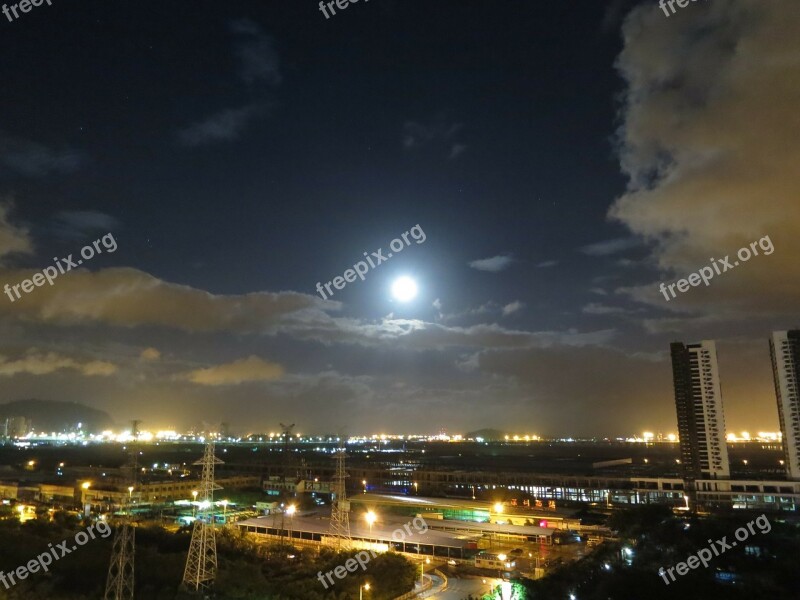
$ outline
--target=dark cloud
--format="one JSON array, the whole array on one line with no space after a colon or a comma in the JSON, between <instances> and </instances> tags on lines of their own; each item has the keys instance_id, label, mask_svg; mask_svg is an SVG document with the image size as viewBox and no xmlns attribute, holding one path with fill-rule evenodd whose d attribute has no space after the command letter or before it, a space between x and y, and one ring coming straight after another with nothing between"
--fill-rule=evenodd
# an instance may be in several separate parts
<instances>
[{"instance_id":1,"label":"dark cloud","mask_svg":"<svg viewBox=\"0 0 800 600\"><path fill-rule=\"evenodd\" d=\"M605 256L617 253L639 246L641 242L634 238L616 238L595 243L584 246L578 249L583 253L592 256Z\"/></svg>"},{"instance_id":2,"label":"dark cloud","mask_svg":"<svg viewBox=\"0 0 800 600\"><path fill-rule=\"evenodd\" d=\"M57 213L50 228L53 233L62 239L77 240L85 239L87 235L91 235L97 232L114 232L120 228L120 222L115 218L99 211L89 210L70 210Z\"/></svg>"},{"instance_id":3,"label":"dark cloud","mask_svg":"<svg viewBox=\"0 0 800 600\"><path fill-rule=\"evenodd\" d=\"M275 40L270 36L265 34L259 25L250 19L240 19L230 22L230 30L237 35L234 51L240 62L240 75L243 81L248 84L263 82L270 86L278 86L282 81L279 57L275 48Z\"/></svg>"},{"instance_id":4,"label":"dark cloud","mask_svg":"<svg viewBox=\"0 0 800 600\"><path fill-rule=\"evenodd\" d=\"M76 170L86 161L82 153L72 148L53 149L44 144L16 137L0 132L0 164L20 175L31 177L40 177L55 173L68 173Z\"/></svg>"},{"instance_id":5,"label":"dark cloud","mask_svg":"<svg viewBox=\"0 0 800 600\"><path fill-rule=\"evenodd\" d=\"M248 105L234 109L226 109L199 122L190 125L178 133L178 137L181 143L187 146L198 146L221 141L231 141L239 138L253 119L262 115L266 112L265 107L258 105Z\"/></svg>"}]
</instances>

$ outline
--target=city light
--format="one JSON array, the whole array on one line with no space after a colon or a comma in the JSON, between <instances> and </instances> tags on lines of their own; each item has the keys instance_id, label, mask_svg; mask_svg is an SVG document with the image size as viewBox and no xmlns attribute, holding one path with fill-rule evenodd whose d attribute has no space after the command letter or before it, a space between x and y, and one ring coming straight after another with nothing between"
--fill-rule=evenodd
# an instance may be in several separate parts
<instances>
[{"instance_id":1,"label":"city light","mask_svg":"<svg viewBox=\"0 0 800 600\"><path fill-rule=\"evenodd\" d=\"M377 518L376 514L372 511L370 509L365 515L365 519L367 522L369 526L370 536L372 532L372 527Z\"/></svg>"}]
</instances>

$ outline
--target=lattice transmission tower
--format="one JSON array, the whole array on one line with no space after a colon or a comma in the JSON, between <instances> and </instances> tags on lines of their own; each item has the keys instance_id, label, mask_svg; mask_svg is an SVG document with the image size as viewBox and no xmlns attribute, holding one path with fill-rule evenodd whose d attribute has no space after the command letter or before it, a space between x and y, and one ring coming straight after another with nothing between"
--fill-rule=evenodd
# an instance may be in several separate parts
<instances>
[{"instance_id":1,"label":"lattice transmission tower","mask_svg":"<svg viewBox=\"0 0 800 600\"><path fill-rule=\"evenodd\" d=\"M134 439L131 445L131 459L128 465L131 474L126 477L129 495L127 504L124 508L122 517L113 539L111 559L107 576L104 600L134 600L134 585L135 529L132 518L132 492L136 484L138 451L136 443L139 433L138 427L141 421L135 419L132 423L132 435Z\"/></svg>"},{"instance_id":2,"label":"lattice transmission tower","mask_svg":"<svg viewBox=\"0 0 800 600\"><path fill-rule=\"evenodd\" d=\"M211 590L216 576L217 566L217 558L213 517L214 511L213 492L222 488L215 483L214 478L215 465L224 463L214 455L215 444L213 440L209 440L205 448L204 457L193 464L202 465L202 479L198 497L199 503L193 527L192 536L183 578L182 585L187 591L205 594Z\"/></svg>"},{"instance_id":3,"label":"lattice transmission tower","mask_svg":"<svg viewBox=\"0 0 800 600\"><path fill-rule=\"evenodd\" d=\"M352 545L349 519L350 503L346 497L346 481L347 475L345 465L347 455L341 438L340 445L335 455L336 465L336 471L333 486L333 497L330 524L330 531L335 540L335 547L340 550L348 550Z\"/></svg>"},{"instance_id":4,"label":"lattice transmission tower","mask_svg":"<svg viewBox=\"0 0 800 600\"><path fill-rule=\"evenodd\" d=\"M135 529L132 523L128 521L120 524L115 533L113 543L112 556L107 578L104 600L134 600L134 564L135 542Z\"/></svg>"}]
</instances>

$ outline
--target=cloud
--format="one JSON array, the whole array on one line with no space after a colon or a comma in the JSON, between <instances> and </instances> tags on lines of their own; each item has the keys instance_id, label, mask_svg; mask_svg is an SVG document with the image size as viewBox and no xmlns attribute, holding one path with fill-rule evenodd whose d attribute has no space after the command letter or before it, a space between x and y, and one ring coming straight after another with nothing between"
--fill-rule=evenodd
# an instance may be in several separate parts
<instances>
[{"instance_id":1,"label":"cloud","mask_svg":"<svg viewBox=\"0 0 800 600\"><path fill-rule=\"evenodd\" d=\"M612 0L606 7L605 14L602 23L603 32L618 31L619 26L625 16L630 10L639 0Z\"/></svg>"},{"instance_id":2,"label":"cloud","mask_svg":"<svg viewBox=\"0 0 800 600\"><path fill-rule=\"evenodd\" d=\"M448 158L452 160L456 159L466 151L468 147L466 145L458 143L454 143L452 147Z\"/></svg>"},{"instance_id":3,"label":"cloud","mask_svg":"<svg viewBox=\"0 0 800 600\"><path fill-rule=\"evenodd\" d=\"M458 142L455 138L464 125L449 121L442 115L427 124L414 121L404 122L403 145L408 150L417 149L432 144L448 148L448 159L455 160L467 150L467 145Z\"/></svg>"},{"instance_id":4,"label":"cloud","mask_svg":"<svg viewBox=\"0 0 800 600\"><path fill-rule=\"evenodd\" d=\"M481 271L494 272L499 272L509 267L515 260L509 255L498 255L492 257L473 261L469 263L470 267Z\"/></svg>"},{"instance_id":5,"label":"cloud","mask_svg":"<svg viewBox=\"0 0 800 600\"><path fill-rule=\"evenodd\" d=\"M668 304L656 293L657 281L626 290L636 300L674 310L711 314L727 311L745 320L757 315L796 316L800 295L800 181L796 174L800 158L798 107L800 100L800 35L800 14L795 3L731 0L693 5L690 17L676 13L665 27L664 16L656 5L640 6L630 13L623 27L624 47L616 66L627 83L619 135L621 168L629 180L627 192L615 201L608 214L651 243L654 262L665 277L682 277L709 263L709 258L730 255L768 234L776 249L773 255L759 257L713 280L712 286L699 288Z\"/></svg>"},{"instance_id":6,"label":"cloud","mask_svg":"<svg viewBox=\"0 0 800 600\"><path fill-rule=\"evenodd\" d=\"M253 104L233 109L226 109L199 122L191 125L178 132L178 138L181 143L187 146L193 147L220 141L229 141L237 139L242 133L250 121L266 112L263 106Z\"/></svg>"},{"instance_id":7,"label":"cloud","mask_svg":"<svg viewBox=\"0 0 800 600\"><path fill-rule=\"evenodd\" d=\"M580 348L517 349L480 352L472 361L479 372L497 377L511 378L517 387L517 393L527 398L526 408L549 434L572 435L617 435L627 433L652 424L675 427L674 404L672 400L671 370L667 360L654 361L652 356L630 355L614 349L585 346Z\"/></svg>"},{"instance_id":8,"label":"cloud","mask_svg":"<svg viewBox=\"0 0 800 600\"><path fill-rule=\"evenodd\" d=\"M345 318L332 318L320 312L305 311L284 318L274 329L278 332L299 340L313 340L326 345L339 344L350 344L368 347L381 347L390 342L393 348L420 351L453 348L496 348L601 345L609 343L616 335L616 331L612 329L582 332L572 329L564 331L537 331L511 330L495 324L479 324L466 327L447 326L439 323L430 323L420 320L396 319L385 319L375 322L371 322Z\"/></svg>"},{"instance_id":9,"label":"cloud","mask_svg":"<svg viewBox=\"0 0 800 600\"><path fill-rule=\"evenodd\" d=\"M113 364L108 362L94 360L81 363L73 359L52 352L44 354L33 349L23 357L16 360L9 360L5 357L0 355L0 375L9 377L21 373L37 375L44 375L52 373L60 369L70 369L75 370L86 376L107 376L117 372L117 367Z\"/></svg>"},{"instance_id":10,"label":"cloud","mask_svg":"<svg viewBox=\"0 0 800 600\"><path fill-rule=\"evenodd\" d=\"M441 311L442 307L442 304L439 298L436 298L432 304L433 307L440 311Z\"/></svg>"},{"instance_id":11,"label":"cloud","mask_svg":"<svg viewBox=\"0 0 800 600\"><path fill-rule=\"evenodd\" d=\"M31 254L33 251L33 244L26 229L13 226L8 219L8 214L12 211L12 206L10 202L0 202L0 260L4 256L12 253Z\"/></svg>"},{"instance_id":12,"label":"cloud","mask_svg":"<svg viewBox=\"0 0 800 600\"><path fill-rule=\"evenodd\" d=\"M184 375L186 379L196 384L209 386L232 385L254 382L272 381L282 378L285 369L279 364L265 361L256 356L252 355L245 359L242 359L229 363L193 371Z\"/></svg>"},{"instance_id":13,"label":"cloud","mask_svg":"<svg viewBox=\"0 0 800 600\"><path fill-rule=\"evenodd\" d=\"M519 301L515 301L506 305L502 309L503 316L508 316L514 313L519 311L524 308L525 304Z\"/></svg>"},{"instance_id":14,"label":"cloud","mask_svg":"<svg viewBox=\"0 0 800 600\"><path fill-rule=\"evenodd\" d=\"M460 322L462 325L466 321L474 321L478 319L485 321L488 315L493 315L496 317L505 317L519 311L526 305L518 300L505 305L501 305L494 301L489 301L475 308L468 308L459 312L438 315L446 323Z\"/></svg>"},{"instance_id":15,"label":"cloud","mask_svg":"<svg viewBox=\"0 0 800 600\"><path fill-rule=\"evenodd\" d=\"M243 81L249 84L262 81L271 86L278 86L282 80L279 57L274 47L275 43L273 38L265 33L257 23L249 19L244 18L231 21L229 25L231 31L238 36L234 51L240 62L240 75Z\"/></svg>"},{"instance_id":16,"label":"cloud","mask_svg":"<svg viewBox=\"0 0 800 600\"><path fill-rule=\"evenodd\" d=\"M59 236L66 239L78 239L83 238L87 235L97 231L110 232L119 228L120 224L118 220L107 214L98 211L90 210L82 211L61 211L55 215L53 224L50 228Z\"/></svg>"},{"instance_id":17,"label":"cloud","mask_svg":"<svg viewBox=\"0 0 800 600\"><path fill-rule=\"evenodd\" d=\"M617 314L623 313L627 312L622 308L618 307L613 307L604 305L597 303L589 303L582 308L582 312L588 314L600 315Z\"/></svg>"},{"instance_id":18,"label":"cloud","mask_svg":"<svg viewBox=\"0 0 800 600\"><path fill-rule=\"evenodd\" d=\"M605 256L613 254L639 246L641 242L634 238L616 238L595 243L584 246L578 249L583 253L592 256Z\"/></svg>"},{"instance_id":19,"label":"cloud","mask_svg":"<svg viewBox=\"0 0 800 600\"><path fill-rule=\"evenodd\" d=\"M558 265L560 261L552 260L546 260L548 261L543 261L537 264L536 267L539 268L550 268Z\"/></svg>"},{"instance_id":20,"label":"cloud","mask_svg":"<svg viewBox=\"0 0 800 600\"><path fill-rule=\"evenodd\" d=\"M312 296L291 292L257 292L240 295L215 295L192 287L166 282L141 271L130 268L114 268L91 272L84 269L74 270L58 277L52 286L45 284L15 302L0 302L0 315L8 315L24 321L61 325L96 323L125 327L150 325L172 328L190 332L209 332L218 331L248 333L266 332L281 319L293 313L321 305L324 302ZM0 275L4 281L20 281L31 277L36 271L24 270L0 270Z\"/></svg>"},{"instance_id":21,"label":"cloud","mask_svg":"<svg viewBox=\"0 0 800 600\"><path fill-rule=\"evenodd\" d=\"M244 106L223 109L207 117L180 130L177 137L180 143L186 146L194 147L212 143L238 139L252 122L266 115L273 102L269 91L280 85L282 81L279 57L275 49L274 39L263 31L260 25L254 21L245 18L229 21L229 28L236 38L233 51L239 61L239 77L246 84L251 87L258 83L264 84L256 95L260 98Z\"/></svg>"},{"instance_id":22,"label":"cloud","mask_svg":"<svg viewBox=\"0 0 800 600\"><path fill-rule=\"evenodd\" d=\"M148 347L141 352L140 358L145 361L155 361L159 359L161 355L160 351L153 347Z\"/></svg>"},{"instance_id":23,"label":"cloud","mask_svg":"<svg viewBox=\"0 0 800 600\"><path fill-rule=\"evenodd\" d=\"M67 148L56 150L49 148L43 144L11 136L0 132L0 164L21 175L29 177L38 177L45 176L51 173L67 173L77 170L84 161L83 155L78 151Z\"/></svg>"}]
</instances>

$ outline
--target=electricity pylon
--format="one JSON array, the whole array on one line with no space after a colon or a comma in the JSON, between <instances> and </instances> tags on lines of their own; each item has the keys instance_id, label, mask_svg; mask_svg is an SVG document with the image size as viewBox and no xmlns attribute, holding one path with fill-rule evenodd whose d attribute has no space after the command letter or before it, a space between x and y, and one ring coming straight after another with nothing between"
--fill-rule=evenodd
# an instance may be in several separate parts
<instances>
[{"instance_id":1,"label":"electricity pylon","mask_svg":"<svg viewBox=\"0 0 800 600\"><path fill-rule=\"evenodd\" d=\"M108 573L104 600L134 600L134 564L135 542L135 529L132 523L126 520L117 529L114 537L111 562Z\"/></svg>"},{"instance_id":2,"label":"electricity pylon","mask_svg":"<svg viewBox=\"0 0 800 600\"><path fill-rule=\"evenodd\" d=\"M134 592L135 528L132 521L132 491L135 485L137 470L137 449L136 442L139 434L138 427L141 421L135 419L132 423L132 435L134 439L131 445L131 453L132 457L129 467L131 471L129 476L125 478L129 485L129 493L127 505L113 539L111 560L108 572L104 600L133 600Z\"/></svg>"},{"instance_id":3,"label":"electricity pylon","mask_svg":"<svg viewBox=\"0 0 800 600\"><path fill-rule=\"evenodd\" d=\"M214 483L214 472L216 464L224 464L214 456L214 439L208 441L205 448L204 457L193 464L202 464L202 477L199 496L200 501L193 526L192 536L183 578L182 584L188 591L205 594L213 587L217 569L217 558L214 525L213 521L214 515L213 492L222 488Z\"/></svg>"},{"instance_id":4,"label":"electricity pylon","mask_svg":"<svg viewBox=\"0 0 800 600\"><path fill-rule=\"evenodd\" d=\"M347 476L345 468L346 453L341 439L339 447L335 454L336 466L335 478L333 484L333 497L330 524L330 531L335 540L335 547L340 550L348 550L352 544L349 519L350 502L346 499L346 491L345 480Z\"/></svg>"},{"instance_id":5,"label":"electricity pylon","mask_svg":"<svg viewBox=\"0 0 800 600\"><path fill-rule=\"evenodd\" d=\"M280 423L283 434L283 455L282 459L283 465L282 483L285 491L287 476L290 470L293 461L290 459L289 450L289 446L292 430L295 426L295 424L287 425Z\"/></svg>"}]
</instances>

